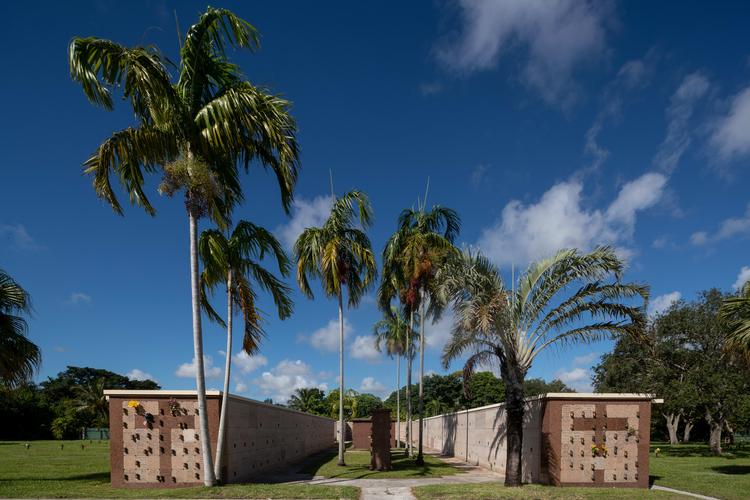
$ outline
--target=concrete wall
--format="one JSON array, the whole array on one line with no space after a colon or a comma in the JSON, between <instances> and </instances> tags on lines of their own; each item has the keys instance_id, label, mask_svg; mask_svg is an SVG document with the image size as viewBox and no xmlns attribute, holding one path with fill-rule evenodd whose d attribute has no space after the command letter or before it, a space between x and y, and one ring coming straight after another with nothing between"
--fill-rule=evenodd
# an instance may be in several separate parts
<instances>
[{"instance_id":1,"label":"concrete wall","mask_svg":"<svg viewBox=\"0 0 750 500\"><path fill-rule=\"evenodd\" d=\"M111 483L116 487L170 487L202 484L203 469L198 421L197 399L194 391L128 391L114 390L105 392L109 398ZM290 464L310 455L333 446L334 420L230 395L227 410L227 443L224 473L227 482L241 482L250 480L259 473ZM213 454L216 448L221 398L220 391L207 391L210 444ZM170 407L170 398L179 402L180 411L173 415ZM132 401L137 401L142 409L140 415L127 405ZM153 422L147 422L145 412L153 416Z\"/></svg>"},{"instance_id":2,"label":"concrete wall","mask_svg":"<svg viewBox=\"0 0 750 500\"><path fill-rule=\"evenodd\" d=\"M648 459L651 406L651 395L627 394L598 394L554 393L527 399L523 433L522 473L524 482L577 486L648 487ZM496 404L488 406L424 419L423 444L427 450L461 458L470 463L504 474L506 453L504 404ZM607 457L593 457L591 444L607 447ZM412 441L415 447L418 443L418 420L412 421ZM406 440L406 426L401 430L401 439Z\"/></svg>"}]
</instances>

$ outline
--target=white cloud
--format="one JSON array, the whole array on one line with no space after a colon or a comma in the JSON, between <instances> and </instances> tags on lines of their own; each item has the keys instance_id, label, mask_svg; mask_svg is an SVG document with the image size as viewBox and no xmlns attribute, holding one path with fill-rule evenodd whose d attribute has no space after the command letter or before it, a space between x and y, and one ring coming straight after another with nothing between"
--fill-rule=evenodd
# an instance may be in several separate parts
<instances>
[{"instance_id":1,"label":"white cloud","mask_svg":"<svg viewBox=\"0 0 750 500\"><path fill-rule=\"evenodd\" d=\"M92 297L86 293L80 292L72 292L66 301L66 304L73 305L86 304L90 304L92 301Z\"/></svg>"},{"instance_id":2,"label":"white cloud","mask_svg":"<svg viewBox=\"0 0 750 500\"><path fill-rule=\"evenodd\" d=\"M339 348L339 323L338 319L331 319L325 326L318 329L308 336L303 334L299 337L304 341L309 342L312 346L321 351L328 352L336 352ZM346 340L354 330L349 322L345 317L344 322L344 336Z\"/></svg>"},{"instance_id":3,"label":"white cloud","mask_svg":"<svg viewBox=\"0 0 750 500\"><path fill-rule=\"evenodd\" d=\"M590 370L579 367L575 367L569 370L559 370L556 372L555 377L565 383L567 386L572 388L578 392L592 392L593 390Z\"/></svg>"},{"instance_id":4,"label":"white cloud","mask_svg":"<svg viewBox=\"0 0 750 500\"><path fill-rule=\"evenodd\" d=\"M377 350L375 346L375 337L371 335L367 336L357 336L351 344L350 347L350 353L351 357L371 363L375 363L382 360L382 353Z\"/></svg>"},{"instance_id":5,"label":"white cloud","mask_svg":"<svg viewBox=\"0 0 750 500\"><path fill-rule=\"evenodd\" d=\"M679 301L683 297L679 291L674 291L669 293L658 296L651 300L648 309L648 313L650 317L655 317L667 311L675 302Z\"/></svg>"},{"instance_id":6,"label":"white cloud","mask_svg":"<svg viewBox=\"0 0 750 500\"><path fill-rule=\"evenodd\" d=\"M249 390L249 386L241 381L237 381L235 387L235 392L238 393L245 393Z\"/></svg>"},{"instance_id":7,"label":"white cloud","mask_svg":"<svg viewBox=\"0 0 750 500\"><path fill-rule=\"evenodd\" d=\"M196 358L195 358L189 363L184 363L179 366L175 372L175 376L182 378L195 378L197 371L197 367ZM219 378L223 372L220 367L213 366L213 358L208 355L204 355L204 373L206 378L213 379Z\"/></svg>"},{"instance_id":8,"label":"white cloud","mask_svg":"<svg viewBox=\"0 0 750 500\"><path fill-rule=\"evenodd\" d=\"M537 203L526 205L515 199L504 207L500 219L491 227L483 230L478 245L488 257L501 264L524 264L553 254L560 249L569 248L589 249L597 245L606 244L616 245L621 255L626 256L631 252L624 245L630 242L635 229L636 217L638 213L655 205L663 195L667 177L659 173L651 172L623 185L615 199L606 210L586 209L582 203L583 184L579 181L569 181L556 184L545 193Z\"/></svg>"},{"instance_id":9,"label":"white cloud","mask_svg":"<svg viewBox=\"0 0 750 500\"><path fill-rule=\"evenodd\" d=\"M437 49L438 60L450 69L463 74L495 68L501 55L515 50L524 57L522 79L525 84L537 91L546 102L566 106L575 99L576 87L573 81L573 73L576 68L597 60L606 52L606 34L611 10L606 2L563 0L552 2L545 0L458 0L462 21L461 34L456 38L444 39Z\"/></svg>"},{"instance_id":10,"label":"white cloud","mask_svg":"<svg viewBox=\"0 0 750 500\"><path fill-rule=\"evenodd\" d=\"M325 391L328 389L327 384L318 382L312 374L311 367L307 364L300 360L293 361L293 360L286 359L281 361L278 365L271 370L263 373L255 382L259 387L264 395L270 397L277 402L286 402L295 390L301 388L317 387Z\"/></svg>"},{"instance_id":11,"label":"white cloud","mask_svg":"<svg viewBox=\"0 0 750 500\"><path fill-rule=\"evenodd\" d=\"M727 161L750 153L750 86L745 88L733 98L727 115L720 118L711 136L711 143L718 153L721 159Z\"/></svg>"},{"instance_id":12,"label":"white cloud","mask_svg":"<svg viewBox=\"0 0 750 500\"><path fill-rule=\"evenodd\" d=\"M432 322L426 325L425 334L425 342L427 347L441 351L451 336L454 318L450 311L448 311L436 322ZM416 337L415 341L418 342L420 338Z\"/></svg>"},{"instance_id":13,"label":"white cloud","mask_svg":"<svg viewBox=\"0 0 750 500\"><path fill-rule=\"evenodd\" d=\"M373 377L369 376L364 378L361 383L359 390L363 393L368 393L383 397L381 396L389 390L382 384Z\"/></svg>"},{"instance_id":14,"label":"white cloud","mask_svg":"<svg viewBox=\"0 0 750 500\"><path fill-rule=\"evenodd\" d=\"M473 187L478 188L486 181L488 172L488 165L480 164L474 168L470 176L470 182Z\"/></svg>"},{"instance_id":15,"label":"white cloud","mask_svg":"<svg viewBox=\"0 0 750 500\"><path fill-rule=\"evenodd\" d=\"M8 243L18 250L36 251L42 248L31 236L26 229L24 225L20 224L0 224L0 238L7 240Z\"/></svg>"},{"instance_id":16,"label":"white cloud","mask_svg":"<svg viewBox=\"0 0 750 500\"><path fill-rule=\"evenodd\" d=\"M691 243L698 246L731 238L737 236L746 236L750 235L750 204L748 204L744 216L725 219L720 225L716 233L710 234L706 231L699 231L692 234L690 238Z\"/></svg>"},{"instance_id":17,"label":"white cloud","mask_svg":"<svg viewBox=\"0 0 750 500\"><path fill-rule=\"evenodd\" d=\"M585 355L578 356L574 358L573 363L574 366L582 366L589 365L599 358L599 352L592 352Z\"/></svg>"},{"instance_id":18,"label":"white cloud","mask_svg":"<svg viewBox=\"0 0 750 500\"><path fill-rule=\"evenodd\" d=\"M708 79L698 71L686 76L671 98L670 105L667 110L667 134L654 159L654 165L660 170L669 174L676 168L680 159L691 144L691 131L689 123L696 105L708 91L710 87Z\"/></svg>"},{"instance_id":19,"label":"white cloud","mask_svg":"<svg viewBox=\"0 0 750 500\"><path fill-rule=\"evenodd\" d=\"M134 380L140 381L149 380L156 381L156 379L149 373L143 371L137 368L135 368L126 374L129 379Z\"/></svg>"},{"instance_id":20,"label":"white cloud","mask_svg":"<svg viewBox=\"0 0 750 500\"><path fill-rule=\"evenodd\" d=\"M263 366L267 365L268 361L266 357L262 355L249 356L245 351L240 351L232 356L233 365L239 369L243 374L247 374Z\"/></svg>"},{"instance_id":21,"label":"white cloud","mask_svg":"<svg viewBox=\"0 0 750 500\"><path fill-rule=\"evenodd\" d=\"M317 196L311 200L307 200L303 198L297 198L293 201L292 208L292 217L287 223L277 227L274 231L286 248L291 249L299 236L306 228L310 227L321 226L329 216L333 200L332 196Z\"/></svg>"},{"instance_id":22,"label":"white cloud","mask_svg":"<svg viewBox=\"0 0 750 500\"><path fill-rule=\"evenodd\" d=\"M746 282L750 280L750 266L743 266L740 271L738 275L736 280L732 286L733 290L740 290Z\"/></svg>"}]
</instances>

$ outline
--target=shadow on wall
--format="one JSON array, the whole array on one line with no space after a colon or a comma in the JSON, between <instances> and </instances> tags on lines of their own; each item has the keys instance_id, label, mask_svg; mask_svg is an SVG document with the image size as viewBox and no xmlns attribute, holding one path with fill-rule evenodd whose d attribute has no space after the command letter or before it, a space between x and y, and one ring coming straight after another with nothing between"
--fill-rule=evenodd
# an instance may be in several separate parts
<instances>
[{"instance_id":1,"label":"shadow on wall","mask_svg":"<svg viewBox=\"0 0 750 500\"><path fill-rule=\"evenodd\" d=\"M442 445L441 453L446 456L454 456L455 452L455 444L458 421L458 413L453 413L451 414L442 415L442 423L444 431L444 437Z\"/></svg>"}]
</instances>

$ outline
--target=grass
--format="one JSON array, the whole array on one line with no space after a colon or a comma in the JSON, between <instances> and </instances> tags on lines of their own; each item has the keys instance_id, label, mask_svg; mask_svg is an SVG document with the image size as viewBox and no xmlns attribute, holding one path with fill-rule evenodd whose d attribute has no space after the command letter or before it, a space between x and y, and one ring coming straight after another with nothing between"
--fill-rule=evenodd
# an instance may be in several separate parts
<instances>
[{"instance_id":1,"label":"grass","mask_svg":"<svg viewBox=\"0 0 750 500\"><path fill-rule=\"evenodd\" d=\"M347 498L356 499L359 495L359 488L343 486L314 486L295 484L235 484L212 488L197 487L162 489L115 489L110 486L109 467L109 442L85 442L85 449L81 449L81 441L31 441L28 451L22 442L0 442L0 497L86 498Z\"/></svg>"},{"instance_id":2,"label":"grass","mask_svg":"<svg viewBox=\"0 0 750 500\"><path fill-rule=\"evenodd\" d=\"M705 444L670 445L661 443L654 443L650 456L650 478L653 484L730 500L748 498L750 490L750 447L738 445L730 449L721 457L713 457ZM485 499L596 499L683 498L687 497L652 490L604 488L561 488L537 485L529 485L516 489L505 488L501 483L486 483L471 485L433 485L413 488L413 492L418 499L439 499L443 500L468 498ZM659 458L652 452L660 447Z\"/></svg>"},{"instance_id":3,"label":"grass","mask_svg":"<svg viewBox=\"0 0 750 500\"><path fill-rule=\"evenodd\" d=\"M655 484L730 500L748 498L750 494L750 448L747 444L726 448L724 454L719 457L712 456L705 444L688 444L672 445L657 443L651 446L652 452L650 458L650 474ZM653 451L656 447L661 449L660 456L655 458Z\"/></svg>"},{"instance_id":4,"label":"grass","mask_svg":"<svg viewBox=\"0 0 750 500\"><path fill-rule=\"evenodd\" d=\"M369 469L370 461L370 453L366 451L347 451L345 456L346 466L341 467L337 465L337 454L326 454L316 461L306 464L300 472L314 476L322 476L330 478L339 478L358 479L363 478L378 479L438 477L460 473L458 469L432 456L424 455L425 466L416 466L413 459L407 458L402 450L392 452L391 459L392 471L373 471Z\"/></svg>"}]
</instances>

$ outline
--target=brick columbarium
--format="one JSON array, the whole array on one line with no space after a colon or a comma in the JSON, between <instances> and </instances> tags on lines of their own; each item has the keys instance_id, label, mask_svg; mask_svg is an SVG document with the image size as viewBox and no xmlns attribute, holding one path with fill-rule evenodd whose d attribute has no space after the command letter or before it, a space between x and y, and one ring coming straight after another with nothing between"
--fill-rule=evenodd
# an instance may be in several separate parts
<instances>
[{"instance_id":1,"label":"brick columbarium","mask_svg":"<svg viewBox=\"0 0 750 500\"><path fill-rule=\"evenodd\" d=\"M524 482L570 486L648 487L651 405L662 402L649 394L593 393L550 393L526 399L526 407L523 430L522 473ZM449 456L454 456L481 467L501 472L505 471L506 445L503 429L505 425L504 404L497 404L424 419L424 447ZM418 421L413 421L412 434L416 445ZM401 436L405 440L404 428Z\"/></svg>"},{"instance_id":2,"label":"brick columbarium","mask_svg":"<svg viewBox=\"0 0 750 500\"><path fill-rule=\"evenodd\" d=\"M142 390L105 390L109 402L111 483L113 487L169 487L203 485L203 471L196 391ZM224 458L223 476L228 483L253 481L259 474L285 466L333 446L334 442L334 420L252 400L229 394L227 412L227 439ZM216 449L221 399L221 391L207 391L207 408L210 444L213 453Z\"/></svg>"},{"instance_id":3,"label":"brick columbarium","mask_svg":"<svg viewBox=\"0 0 750 500\"><path fill-rule=\"evenodd\" d=\"M380 409L372 411L370 442L371 461L370 470L386 471L391 469L391 459L392 425L390 409Z\"/></svg>"}]
</instances>

